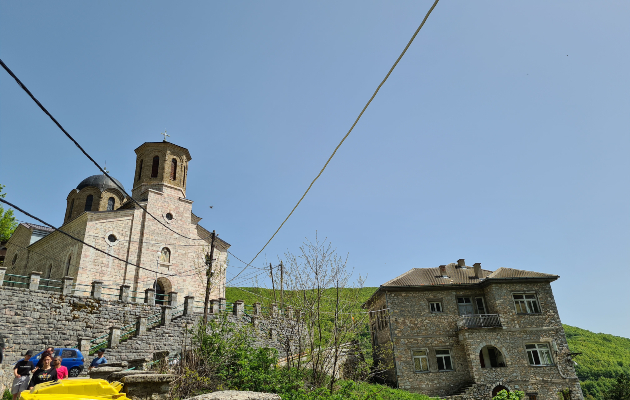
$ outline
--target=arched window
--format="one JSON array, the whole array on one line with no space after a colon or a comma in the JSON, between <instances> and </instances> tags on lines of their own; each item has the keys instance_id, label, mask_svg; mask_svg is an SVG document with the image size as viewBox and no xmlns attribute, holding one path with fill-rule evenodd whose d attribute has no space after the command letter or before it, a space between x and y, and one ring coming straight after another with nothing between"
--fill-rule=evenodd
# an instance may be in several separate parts
<instances>
[{"instance_id":1,"label":"arched window","mask_svg":"<svg viewBox=\"0 0 630 400\"><path fill-rule=\"evenodd\" d=\"M138 170L137 180L140 180L142 175L143 161L144 160L140 160L140 162Z\"/></svg>"},{"instance_id":2,"label":"arched window","mask_svg":"<svg viewBox=\"0 0 630 400\"><path fill-rule=\"evenodd\" d=\"M159 156L154 156L153 159L152 168L151 177L156 177L158 176L159 164Z\"/></svg>"},{"instance_id":3,"label":"arched window","mask_svg":"<svg viewBox=\"0 0 630 400\"><path fill-rule=\"evenodd\" d=\"M183 185L185 189L186 184L187 170L186 166L184 166L183 171L184 175L183 180Z\"/></svg>"},{"instance_id":4,"label":"arched window","mask_svg":"<svg viewBox=\"0 0 630 400\"><path fill-rule=\"evenodd\" d=\"M108 200L107 209L109 211L115 210L114 209L115 200L114 197L110 197Z\"/></svg>"},{"instance_id":5,"label":"arched window","mask_svg":"<svg viewBox=\"0 0 630 400\"><path fill-rule=\"evenodd\" d=\"M45 278L48 279L50 279L52 273L53 265L54 264L50 263L46 272Z\"/></svg>"},{"instance_id":6,"label":"arched window","mask_svg":"<svg viewBox=\"0 0 630 400\"><path fill-rule=\"evenodd\" d=\"M160 261L160 262L169 263L170 263L170 259L171 253L169 249L165 247L161 250Z\"/></svg>"},{"instance_id":7,"label":"arched window","mask_svg":"<svg viewBox=\"0 0 630 400\"><path fill-rule=\"evenodd\" d=\"M174 157L171 162L171 172L170 176L171 180L176 180L177 170L177 161Z\"/></svg>"},{"instance_id":8,"label":"arched window","mask_svg":"<svg viewBox=\"0 0 630 400\"><path fill-rule=\"evenodd\" d=\"M65 274L64 276L69 276L70 269L72 257L73 256L69 255L67 261L66 265Z\"/></svg>"},{"instance_id":9,"label":"arched window","mask_svg":"<svg viewBox=\"0 0 630 400\"><path fill-rule=\"evenodd\" d=\"M69 209L67 217L67 221L68 220L71 218L74 205L74 199L72 199Z\"/></svg>"},{"instance_id":10,"label":"arched window","mask_svg":"<svg viewBox=\"0 0 630 400\"><path fill-rule=\"evenodd\" d=\"M493 346L484 346L480 351L479 356L481 368L491 368L506 367L505 359L503 355L500 350Z\"/></svg>"},{"instance_id":11,"label":"arched window","mask_svg":"<svg viewBox=\"0 0 630 400\"><path fill-rule=\"evenodd\" d=\"M91 211L92 207L93 199L93 195L88 195L86 199L85 207L84 210L87 211Z\"/></svg>"}]
</instances>

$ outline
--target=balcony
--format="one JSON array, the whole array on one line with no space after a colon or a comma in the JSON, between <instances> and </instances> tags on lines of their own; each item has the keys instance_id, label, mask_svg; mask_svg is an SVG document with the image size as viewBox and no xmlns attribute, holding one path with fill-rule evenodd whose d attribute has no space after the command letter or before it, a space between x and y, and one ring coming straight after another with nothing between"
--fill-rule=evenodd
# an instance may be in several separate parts
<instances>
[{"instance_id":1,"label":"balcony","mask_svg":"<svg viewBox=\"0 0 630 400\"><path fill-rule=\"evenodd\" d=\"M457 324L458 326L458 330L468 329L483 328L501 328L502 326L499 314L472 314L470 315L464 315L460 317Z\"/></svg>"}]
</instances>

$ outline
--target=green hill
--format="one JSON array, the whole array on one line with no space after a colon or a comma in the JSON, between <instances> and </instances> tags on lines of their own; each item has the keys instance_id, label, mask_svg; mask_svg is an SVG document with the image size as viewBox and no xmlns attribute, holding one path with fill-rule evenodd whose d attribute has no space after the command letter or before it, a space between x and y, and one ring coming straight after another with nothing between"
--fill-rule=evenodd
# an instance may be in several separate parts
<instances>
[{"instance_id":1,"label":"green hill","mask_svg":"<svg viewBox=\"0 0 630 400\"><path fill-rule=\"evenodd\" d=\"M622 373L630 374L630 339L601 333L595 333L575 327L564 325L570 351L583 353L575 358L577 363L576 372L581 382L584 394L586 400L605 400L602 393L612 386L617 376ZM251 288L241 288L229 287L226 291L227 301L243 300L248 305L258 302L265 304L273 302L274 294L271 289ZM362 312L360 306L377 288L373 287L361 288L360 295L361 300L354 305L355 312ZM279 291L275 291L279 301Z\"/></svg>"}]
</instances>

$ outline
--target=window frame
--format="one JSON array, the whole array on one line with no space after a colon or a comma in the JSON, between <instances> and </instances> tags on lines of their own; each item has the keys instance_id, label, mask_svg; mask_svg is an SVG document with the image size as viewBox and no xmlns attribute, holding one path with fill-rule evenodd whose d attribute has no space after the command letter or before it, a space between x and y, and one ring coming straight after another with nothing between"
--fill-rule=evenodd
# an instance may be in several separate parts
<instances>
[{"instance_id":1,"label":"window frame","mask_svg":"<svg viewBox=\"0 0 630 400\"><path fill-rule=\"evenodd\" d=\"M440 300L431 300L433 299L429 300L428 301L429 312L433 314L443 314L444 312L443 302ZM437 306L435 310L433 306L434 304L439 306L439 310L437 310Z\"/></svg>"},{"instance_id":2,"label":"window frame","mask_svg":"<svg viewBox=\"0 0 630 400\"><path fill-rule=\"evenodd\" d=\"M171 167L170 178L172 181L176 181L177 179L177 169L178 163L176 158L172 158L171 163Z\"/></svg>"},{"instance_id":3,"label":"window frame","mask_svg":"<svg viewBox=\"0 0 630 400\"><path fill-rule=\"evenodd\" d=\"M415 373L426 373L431 372L430 370L429 357L429 349L427 348L420 348L418 349L412 349L411 351L412 359L412 363L414 370ZM426 362L426 370L422 369L418 370L416 367L416 359L420 359L420 365L422 368L422 360L424 359ZM425 354L423 355L418 355L414 354L417 352L425 352Z\"/></svg>"},{"instance_id":4,"label":"window frame","mask_svg":"<svg viewBox=\"0 0 630 400\"><path fill-rule=\"evenodd\" d=\"M115 207L115 198L112 196L111 195L108 199L107 204L107 211L113 211Z\"/></svg>"},{"instance_id":5,"label":"window frame","mask_svg":"<svg viewBox=\"0 0 630 400\"><path fill-rule=\"evenodd\" d=\"M160 159L159 155L155 155L152 160L151 178L158 178L159 174L159 169Z\"/></svg>"},{"instance_id":6,"label":"window frame","mask_svg":"<svg viewBox=\"0 0 630 400\"><path fill-rule=\"evenodd\" d=\"M450 348L438 348L436 349L435 350L435 355L437 364L437 368L438 372L448 372L455 371L453 360L452 352ZM442 359L442 363L443 367L446 367L446 359L447 357L451 368L449 369L443 368L445 369L440 369L440 359ZM449 353L447 354L439 354L437 353L441 351L446 351Z\"/></svg>"},{"instance_id":7,"label":"window frame","mask_svg":"<svg viewBox=\"0 0 630 400\"><path fill-rule=\"evenodd\" d=\"M92 194L88 194L90 195L87 195L84 208L84 211L92 211L94 199L94 197Z\"/></svg>"},{"instance_id":8,"label":"window frame","mask_svg":"<svg viewBox=\"0 0 630 400\"><path fill-rule=\"evenodd\" d=\"M515 309L515 313L519 315L537 315L542 314L542 309L536 292L513 292L512 295L513 300ZM514 296L524 296L520 299L518 299ZM532 298L526 298L526 296L533 296L533 300ZM532 310L537 307L537 312ZM531 306L535 304L535 307ZM525 312L522 312L524 308Z\"/></svg>"},{"instance_id":9,"label":"window frame","mask_svg":"<svg viewBox=\"0 0 630 400\"><path fill-rule=\"evenodd\" d=\"M552 353L550 343L544 342L540 342L538 343L529 343L525 344L525 348L528 362L528 365L534 367L540 367L555 366L555 364ZM549 361L549 363L543 363L543 351L546 353ZM536 358L538 358L539 364L536 364L535 361L534 352L536 352ZM528 348L528 346L535 346L532 348Z\"/></svg>"}]
</instances>

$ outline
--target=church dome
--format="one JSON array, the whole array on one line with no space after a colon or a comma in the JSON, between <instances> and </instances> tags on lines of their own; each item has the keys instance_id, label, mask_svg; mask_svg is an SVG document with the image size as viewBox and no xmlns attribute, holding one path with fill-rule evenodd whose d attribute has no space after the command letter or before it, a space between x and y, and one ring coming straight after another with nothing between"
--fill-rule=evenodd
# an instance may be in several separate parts
<instances>
[{"instance_id":1,"label":"church dome","mask_svg":"<svg viewBox=\"0 0 630 400\"><path fill-rule=\"evenodd\" d=\"M80 190L86 187L97 187L101 189L118 189L117 184L124 190L123 186L118 180L114 178L110 179L104 173L99 175L94 175L87 178L80 182L76 189Z\"/></svg>"}]
</instances>

